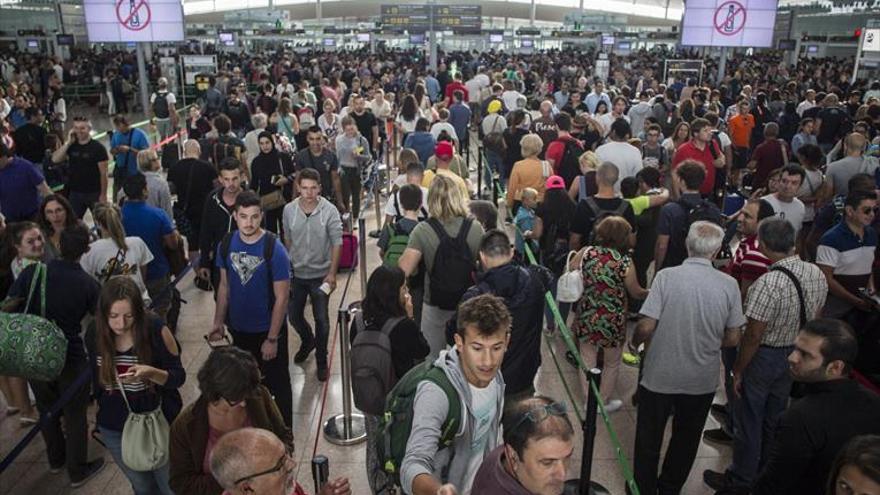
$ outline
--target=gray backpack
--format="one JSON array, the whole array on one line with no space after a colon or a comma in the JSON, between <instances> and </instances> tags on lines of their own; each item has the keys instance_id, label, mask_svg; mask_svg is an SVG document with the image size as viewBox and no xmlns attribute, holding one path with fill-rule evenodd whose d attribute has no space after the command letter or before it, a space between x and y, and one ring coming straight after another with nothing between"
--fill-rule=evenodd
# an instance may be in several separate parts
<instances>
[{"instance_id":1,"label":"gray backpack","mask_svg":"<svg viewBox=\"0 0 880 495\"><path fill-rule=\"evenodd\" d=\"M351 347L351 365L352 387L355 406L364 413L379 416L384 413L386 397L397 381L392 360L390 333L404 317L396 317L387 319L380 331L367 330L361 311L355 315L356 335Z\"/></svg>"}]
</instances>

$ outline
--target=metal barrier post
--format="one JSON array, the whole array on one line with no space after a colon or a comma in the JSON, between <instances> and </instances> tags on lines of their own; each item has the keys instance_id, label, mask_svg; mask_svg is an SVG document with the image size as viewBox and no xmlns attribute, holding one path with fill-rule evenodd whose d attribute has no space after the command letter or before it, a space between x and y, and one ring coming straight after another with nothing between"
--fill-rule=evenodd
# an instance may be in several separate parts
<instances>
[{"instance_id":1,"label":"metal barrier post","mask_svg":"<svg viewBox=\"0 0 880 495\"><path fill-rule=\"evenodd\" d=\"M362 299L366 295L367 273L366 235L365 219L362 216L358 219L359 243L358 264L360 273L361 295Z\"/></svg>"},{"instance_id":2,"label":"metal barrier post","mask_svg":"<svg viewBox=\"0 0 880 495\"><path fill-rule=\"evenodd\" d=\"M374 203L376 222L376 228L377 238L380 233L383 225L382 210L380 204L381 200L381 196L380 189L378 182L380 178L378 176L373 188L374 190Z\"/></svg>"},{"instance_id":3,"label":"metal barrier post","mask_svg":"<svg viewBox=\"0 0 880 495\"><path fill-rule=\"evenodd\" d=\"M331 443L344 446L356 444L366 440L365 417L361 414L352 412L351 381L350 342L349 324L352 308L339 308L337 321L339 326L340 357L342 386L342 399L343 413L328 417L323 426L325 438Z\"/></svg>"},{"instance_id":4,"label":"metal barrier post","mask_svg":"<svg viewBox=\"0 0 880 495\"><path fill-rule=\"evenodd\" d=\"M596 495L611 494L608 490L598 483L591 481L591 474L595 437L597 430L597 416L599 399L588 384L587 389L587 404L582 426L583 438L583 444L580 479L567 480L563 494ZM597 391L601 380L601 370L593 368L585 372L588 382L595 382Z\"/></svg>"},{"instance_id":5,"label":"metal barrier post","mask_svg":"<svg viewBox=\"0 0 880 495\"><path fill-rule=\"evenodd\" d=\"M483 164L483 157L482 146L478 146L477 169L477 195L478 199L482 199L482 186Z\"/></svg>"}]
</instances>

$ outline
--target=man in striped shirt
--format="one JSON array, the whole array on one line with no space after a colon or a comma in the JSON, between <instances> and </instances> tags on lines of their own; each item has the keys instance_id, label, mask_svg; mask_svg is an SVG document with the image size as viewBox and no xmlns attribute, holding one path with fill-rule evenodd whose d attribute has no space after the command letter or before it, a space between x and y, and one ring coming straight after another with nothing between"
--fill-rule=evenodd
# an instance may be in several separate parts
<instances>
[{"instance_id":1,"label":"man in striped shirt","mask_svg":"<svg viewBox=\"0 0 880 495\"><path fill-rule=\"evenodd\" d=\"M737 220L737 228L742 237L731 261L727 268L727 272L736 280L739 286L743 302L745 302L748 289L757 278L766 273L771 262L758 248L757 230L759 222L765 218L773 216L775 211L767 201L759 199L750 199L742 209ZM732 444L733 421L727 405L712 404L710 412L721 428L706 430L703 434L703 438L708 441L728 445ZM731 371L737 356L737 347L723 347L722 352L722 359L725 369L725 391L729 400L733 395Z\"/></svg>"}]
</instances>

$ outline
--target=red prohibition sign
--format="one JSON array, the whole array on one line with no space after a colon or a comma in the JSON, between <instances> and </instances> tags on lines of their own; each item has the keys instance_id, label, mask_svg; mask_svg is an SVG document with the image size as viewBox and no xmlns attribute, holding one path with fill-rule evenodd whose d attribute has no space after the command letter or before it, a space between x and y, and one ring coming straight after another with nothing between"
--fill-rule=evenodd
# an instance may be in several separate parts
<instances>
[{"instance_id":1,"label":"red prohibition sign","mask_svg":"<svg viewBox=\"0 0 880 495\"><path fill-rule=\"evenodd\" d=\"M118 20L123 27L132 31L138 31L142 30L148 26L151 20L151 11L147 0L118 0L116 4L116 15ZM142 18L141 11L145 11L146 17ZM133 8L127 9L123 6L129 6L134 4ZM137 24L131 24L134 20Z\"/></svg>"},{"instance_id":2,"label":"red prohibition sign","mask_svg":"<svg viewBox=\"0 0 880 495\"><path fill-rule=\"evenodd\" d=\"M714 25L716 31L725 36L731 36L737 34L745 27L747 16L747 11L743 5L735 0L728 0L720 5L716 10L714 17Z\"/></svg>"}]
</instances>

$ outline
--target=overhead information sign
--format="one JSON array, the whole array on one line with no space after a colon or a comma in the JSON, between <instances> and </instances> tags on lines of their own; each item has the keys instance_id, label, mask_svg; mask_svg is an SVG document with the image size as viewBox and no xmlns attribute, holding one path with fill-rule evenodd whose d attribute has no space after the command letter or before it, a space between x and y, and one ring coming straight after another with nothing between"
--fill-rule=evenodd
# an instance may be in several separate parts
<instances>
[{"instance_id":1,"label":"overhead information sign","mask_svg":"<svg viewBox=\"0 0 880 495\"><path fill-rule=\"evenodd\" d=\"M185 34L181 0L84 0L83 4L88 38L90 42L158 42L183 41Z\"/></svg>"},{"instance_id":2,"label":"overhead information sign","mask_svg":"<svg viewBox=\"0 0 880 495\"><path fill-rule=\"evenodd\" d=\"M868 52L880 52L880 29L866 29L864 33L864 37L862 46L862 50Z\"/></svg>"},{"instance_id":3,"label":"overhead information sign","mask_svg":"<svg viewBox=\"0 0 880 495\"><path fill-rule=\"evenodd\" d=\"M777 5L777 0L689 0L686 4L682 25L681 44L687 46L772 47Z\"/></svg>"},{"instance_id":4,"label":"overhead information sign","mask_svg":"<svg viewBox=\"0 0 880 495\"><path fill-rule=\"evenodd\" d=\"M414 32L421 32L430 30L463 32L480 32L482 20L482 8L478 5L428 5L396 4L396 5L381 5L381 19L383 27Z\"/></svg>"}]
</instances>

